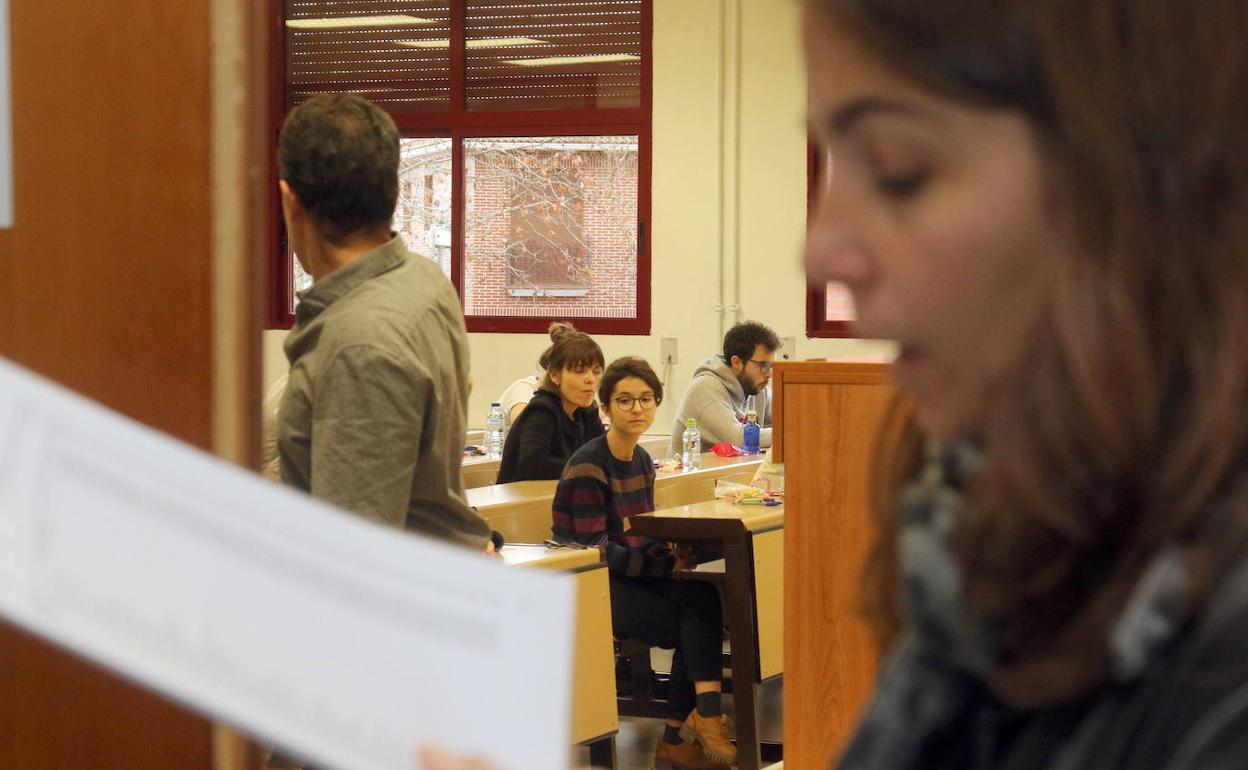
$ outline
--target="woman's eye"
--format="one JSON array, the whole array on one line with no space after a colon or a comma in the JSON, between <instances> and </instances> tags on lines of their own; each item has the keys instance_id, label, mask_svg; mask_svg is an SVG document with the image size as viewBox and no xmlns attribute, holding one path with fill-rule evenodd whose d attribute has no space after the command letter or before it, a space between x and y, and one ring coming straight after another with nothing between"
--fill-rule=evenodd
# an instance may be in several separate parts
<instances>
[{"instance_id":1,"label":"woman's eye","mask_svg":"<svg viewBox=\"0 0 1248 770\"><path fill-rule=\"evenodd\" d=\"M878 190L889 197L900 198L908 198L920 193L928 180L928 174L924 172L910 172L912 173L881 175L877 176L875 184Z\"/></svg>"}]
</instances>

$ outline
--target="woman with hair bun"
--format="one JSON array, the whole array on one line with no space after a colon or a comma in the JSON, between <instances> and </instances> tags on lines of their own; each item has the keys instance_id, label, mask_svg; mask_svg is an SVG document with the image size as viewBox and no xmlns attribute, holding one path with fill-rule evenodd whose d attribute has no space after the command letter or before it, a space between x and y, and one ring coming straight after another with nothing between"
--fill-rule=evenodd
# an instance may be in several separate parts
<instances>
[{"instance_id":1,"label":"woman with hair bun","mask_svg":"<svg viewBox=\"0 0 1248 770\"><path fill-rule=\"evenodd\" d=\"M581 446L604 433L602 422L595 400L596 390L606 362L601 349L590 336L576 330L569 322L555 322L549 328L551 344L541 355L538 365L545 373L531 401L514 421L505 442L497 483L527 480L555 480L559 478L569 457Z\"/></svg>"}]
</instances>

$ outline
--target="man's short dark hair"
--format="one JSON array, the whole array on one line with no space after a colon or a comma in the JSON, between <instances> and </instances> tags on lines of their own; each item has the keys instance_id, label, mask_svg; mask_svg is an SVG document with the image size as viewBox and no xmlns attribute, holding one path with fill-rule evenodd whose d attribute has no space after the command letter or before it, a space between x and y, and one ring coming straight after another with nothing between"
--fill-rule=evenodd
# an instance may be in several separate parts
<instances>
[{"instance_id":1,"label":"man's short dark hair","mask_svg":"<svg viewBox=\"0 0 1248 770\"><path fill-rule=\"evenodd\" d=\"M761 345L769 351L773 352L780 347L780 341L774 331L762 324L750 321L746 321L735 325L726 332L723 342L723 356L725 363L731 364L731 360L734 355L740 358L743 363L752 357L757 346Z\"/></svg>"},{"instance_id":2,"label":"man's short dark hair","mask_svg":"<svg viewBox=\"0 0 1248 770\"><path fill-rule=\"evenodd\" d=\"M341 243L348 235L391 223L397 199L400 140L398 130L389 115L363 98L350 94L323 94L312 97L293 109L286 119L279 141L279 173L317 224L322 236L333 243Z\"/></svg>"},{"instance_id":3,"label":"man's short dark hair","mask_svg":"<svg viewBox=\"0 0 1248 770\"><path fill-rule=\"evenodd\" d=\"M599 387L599 401L603 406L608 405L617 384L623 379L631 377L642 379L655 395L656 406L662 402L663 396L663 386L653 369L645 359L637 357L622 357L612 362L604 372Z\"/></svg>"}]
</instances>

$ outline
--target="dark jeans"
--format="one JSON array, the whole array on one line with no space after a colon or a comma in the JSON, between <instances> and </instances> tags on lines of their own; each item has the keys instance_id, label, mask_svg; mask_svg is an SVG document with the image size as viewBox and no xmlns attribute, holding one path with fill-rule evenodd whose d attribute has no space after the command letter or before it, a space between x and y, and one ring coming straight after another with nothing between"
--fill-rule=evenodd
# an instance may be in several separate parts
<instances>
[{"instance_id":1,"label":"dark jeans","mask_svg":"<svg viewBox=\"0 0 1248 770\"><path fill-rule=\"evenodd\" d=\"M634 639L653 646L674 650L668 699L670 718L683 720L695 707L694 681L720 681L722 677L722 610L718 593L714 586L704 581L622 577L610 575L610 595L614 636L623 639Z\"/></svg>"}]
</instances>

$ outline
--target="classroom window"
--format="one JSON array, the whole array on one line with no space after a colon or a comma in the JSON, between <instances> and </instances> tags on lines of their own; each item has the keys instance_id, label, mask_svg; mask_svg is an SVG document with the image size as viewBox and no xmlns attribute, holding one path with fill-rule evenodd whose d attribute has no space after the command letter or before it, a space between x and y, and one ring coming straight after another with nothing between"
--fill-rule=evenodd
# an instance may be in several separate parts
<instances>
[{"instance_id":1,"label":"classroom window","mask_svg":"<svg viewBox=\"0 0 1248 770\"><path fill-rule=\"evenodd\" d=\"M468 187L465 212L465 310L471 315L548 317L562 313L580 317L627 318L636 308L638 138L634 136L542 137L470 140L464 145Z\"/></svg>"},{"instance_id":2,"label":"classroom window","mask_svg":"<svg viewBox=\"0 0 1248 770\"><path fill-rule=\"evenodd\" d=\"M357 92L389 111L403 135L399 201L393 226L412 250L438 263L460 292L469 331L543 332L551 319L571 319L590 333L649 334L650 29L652 0L415 0L281 0L281 67L286 110L317 93ZM279 288L273 325L290 326L301 270L283 247L273 282Z\"/></svg>"},{"instance_id":3,"label":"classroom window","mask_svg":"<svg viewBox=\"0 0 1248 770\"><path fill-rule=\"evenodd\" d=\"M409 249L438 263L447 276L451 276L452 180L452 140L448 138L404 138L401 143L399 175L399 193L393 224L394 230L402 236Z\"/></svg>"}]
</instances>

